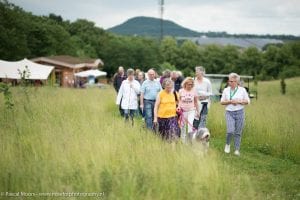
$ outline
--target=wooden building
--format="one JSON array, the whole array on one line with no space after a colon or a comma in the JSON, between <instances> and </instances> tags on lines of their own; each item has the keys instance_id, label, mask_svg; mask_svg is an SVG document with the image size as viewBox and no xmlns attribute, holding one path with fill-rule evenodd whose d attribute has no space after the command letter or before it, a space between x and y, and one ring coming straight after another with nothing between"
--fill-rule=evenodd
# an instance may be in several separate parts
<instances>
[{"instance_id":1,"label":"wooden building","mask_svg":"<svg viewBox=\"0 0 300 200\"><path fill-rule=\"evenodd\" d=\"M75 76L74 74L83 71L91 69L100 69L102 68L104 64L101 59L84 59L70 56L66 55L62 55L60 56L38 57L39 58L30 59L34 62L42 64L54 66L55 67L50 76L51 81L57 85L64 87L72 87L74 86L76 81Z\"/></svg>"}]
</instances>

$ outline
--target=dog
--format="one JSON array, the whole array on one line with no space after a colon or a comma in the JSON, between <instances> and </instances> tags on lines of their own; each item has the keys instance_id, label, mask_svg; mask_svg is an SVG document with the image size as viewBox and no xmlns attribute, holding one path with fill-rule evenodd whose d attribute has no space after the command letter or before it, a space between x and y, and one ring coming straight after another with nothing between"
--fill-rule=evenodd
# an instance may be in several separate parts
<instances>
[{"instance_id":1,"label":"dog","mask_svg":"<svg viewBox=\"0 0 300 200\"><path fill-rule=\"evenodd\" d=\"M210 133L208 129L206 128L199 128L199 129L192 132L188 134L188 139L191 145L195 145L200 146L201 150L205 153L207 153L209 147Z\"/></svg>"}]
</instances>

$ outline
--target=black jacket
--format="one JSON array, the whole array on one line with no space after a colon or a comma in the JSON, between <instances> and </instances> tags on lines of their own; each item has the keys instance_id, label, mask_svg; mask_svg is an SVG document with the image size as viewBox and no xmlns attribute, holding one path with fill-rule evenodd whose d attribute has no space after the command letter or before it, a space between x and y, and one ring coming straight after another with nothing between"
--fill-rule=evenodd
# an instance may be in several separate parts
<instances>
[{"instance_id":1,"label":"black jacket","mask_svg":"<svg viewBox=\"0 0 300 200\"><path fill-rule=\"evenodd\" d=\"M113 83L114 89L115 87L116 92L118 92L120 88L123 81L124 80L128 79L127 78L126 74L125 73L122 77L119 73L116 73L114 76Z\"/></svg>"}]
</instances>

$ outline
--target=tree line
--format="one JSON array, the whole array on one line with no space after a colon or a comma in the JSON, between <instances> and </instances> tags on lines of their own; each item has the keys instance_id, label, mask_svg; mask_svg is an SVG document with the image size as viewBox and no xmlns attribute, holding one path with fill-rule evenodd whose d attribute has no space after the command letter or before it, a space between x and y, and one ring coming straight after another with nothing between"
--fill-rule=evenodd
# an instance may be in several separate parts
<instances>
[{"instance_id":1,"label":"tree line","mask_svg":"<svg viewBox=\"0 0 300 200\"><path fill-rule=\"evenodd\" d=\"M228 73L233 71L240 74L253 75L260 80L277 79L283 77L292 77L300 75L300 41L293 41L282 44L270 45L265 46L262 50L252 47L244 49L234 46L222 46L212 45L200 46L191 41L177 41L175 38L166 36L162 41L153 38L115 35L95 26L95 23L84 19L79 19L73 22L64 19L60 16L53 14L46 16L36 16L31 13L25 11L21 8L10 3L6 0L0 0L0 59L13 61L25 58L32 58L41 56L62 55L69 55L79 57L101 58L105 62L104 69L110 78L121 64L126 68L138 68L145 71L150 68L155 68L160 72L166 69L174 69L182 71L185 76L193 75L195 66L200 65L204 66L208 73Z\"/></svg>"}]
</instances>

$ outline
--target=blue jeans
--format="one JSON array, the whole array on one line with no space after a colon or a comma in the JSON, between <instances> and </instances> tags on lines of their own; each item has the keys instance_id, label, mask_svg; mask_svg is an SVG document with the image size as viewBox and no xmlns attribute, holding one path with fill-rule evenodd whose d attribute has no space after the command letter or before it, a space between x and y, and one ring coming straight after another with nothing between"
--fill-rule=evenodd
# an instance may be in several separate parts
<instances>
[{"instance_id":1,"label":"blue jeans","mask_svg":"<svg viewBox=\"0 0 300 200\"><path fill-rule=\"evenodd\" d=\"M147 128L153 130L153 126L154 114L154 109L155 101L149 100L144 99L144 114L146 125Z\"/></svg>"},{"instance_id":2,"label":"blue jeans","mask_svg":"<svg viewBox=\"0 0 300 200\"><path fill-rule=\"evenodd\" d=\"M129 115L132 121L132 126L133 124L134 112L135 114L136 110L130 109L124 109L125 122L126 121L130 120L129 119Z\"/></svg>"}]
</instances>

